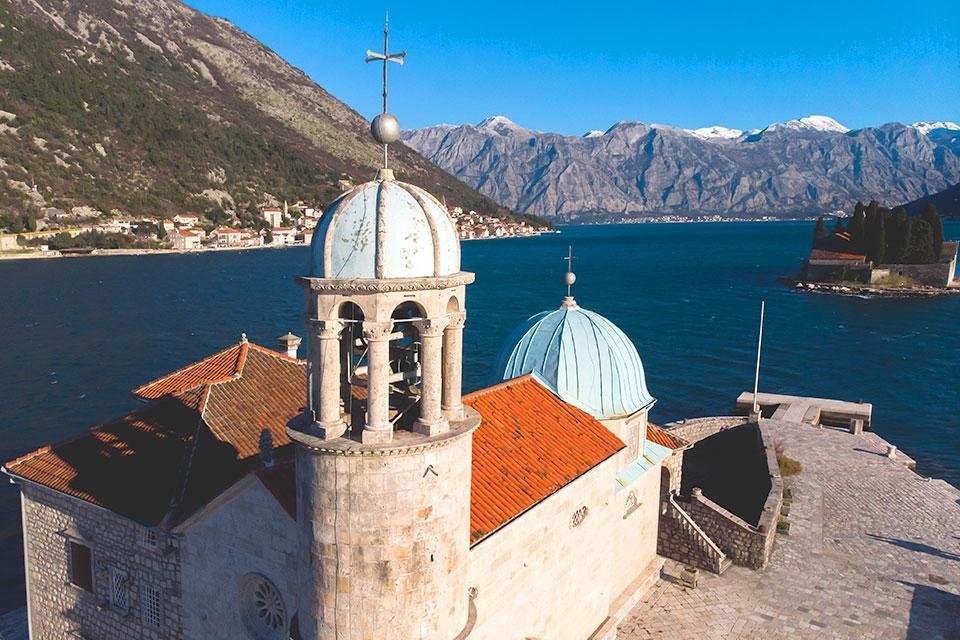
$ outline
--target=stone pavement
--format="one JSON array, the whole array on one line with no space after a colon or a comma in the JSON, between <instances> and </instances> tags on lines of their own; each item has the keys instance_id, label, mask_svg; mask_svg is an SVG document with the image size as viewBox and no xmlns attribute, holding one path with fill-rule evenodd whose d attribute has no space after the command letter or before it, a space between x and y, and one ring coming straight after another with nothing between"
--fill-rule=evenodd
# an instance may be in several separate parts
<instances>
[{"instance_id":1,"label":"stone pavement","mask_svg":"<svg viewBox=\"0 0 960 640\"><path fill-rule=\"evenodd\" d=\"M733 566L721 576L701 572L698 589L684 590L674 578L682 566L668 560L662 577L619 626L617 639L810 638L941 640L960 640L960 490L943 481L923 479L897 461L885 458L886 442L874 435L864 436L767 419L789 456L802 461L801 474L785 480L792 493L789 535L778 534L769 567L759 572Z\"/></svg>"}]
</instances>

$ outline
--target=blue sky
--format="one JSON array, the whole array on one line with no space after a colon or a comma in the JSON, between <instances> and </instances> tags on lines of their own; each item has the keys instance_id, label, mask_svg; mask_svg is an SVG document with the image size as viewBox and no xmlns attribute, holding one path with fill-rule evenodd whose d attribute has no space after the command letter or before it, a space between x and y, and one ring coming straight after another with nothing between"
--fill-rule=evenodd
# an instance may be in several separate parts
<instances>
[{"instance_id":1,"label":"blue sky","mask_svg":"<svg viewBox=\"0 0 960 640\"><path fill-rule=\"evenodd\" d=\"M196 9L231 20L303 70L327 90L369 118L380 110L379 67L362 63L366 48L381 48L383 12L390 10L392 49L408 51L407 65L391 67L391 110L407 129L439 123L477 122L488 115L503 114L529 128L572 134L607 128L620 119L664 123L691 128L720 124L745 130L810 114L828 114L853 129L893 121L960 120L960 1L932 0L925 3L810 0L800 3L755 0L630 2L415 2L276 0L187 0Z\"/></svg>"}]
</instances>

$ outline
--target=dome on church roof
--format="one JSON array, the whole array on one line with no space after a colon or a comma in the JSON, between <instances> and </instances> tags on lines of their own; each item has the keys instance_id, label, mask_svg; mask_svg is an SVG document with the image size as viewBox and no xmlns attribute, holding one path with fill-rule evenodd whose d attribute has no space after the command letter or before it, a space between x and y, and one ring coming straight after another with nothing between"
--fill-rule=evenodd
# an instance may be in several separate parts
<instances>
[{"instance_id":1,"label":"dome on church roof","mask_svg":"<svg viewBox=\"0 0 960 640\"><path fill-rule=\"evenodd\" d=\"M460 249L457 231L446 210L432 195L417 186L393 180L391 171L381 170L376 180L359 185L338 197L325 212L314 234L311 246L310 277L334 279L370 279L439 277L457 273L460 269Z\"/></svg>"},{"instance_id":2,"label":"dome on church roof","mask_svg":"<svg viewBox=\"0 0 960 640\"><path fill-rule=\"evenodd\" d=\"M562 399L601 419L627 416L653 404L654 400L647 389L643 367L638 351L628 337L615 325L603 316L580 307L569 297L559 309L541 313L530 318L516 330L504 347L497 365L497 373L504 380L532 373Z\"/></svg>"}]
</instances>

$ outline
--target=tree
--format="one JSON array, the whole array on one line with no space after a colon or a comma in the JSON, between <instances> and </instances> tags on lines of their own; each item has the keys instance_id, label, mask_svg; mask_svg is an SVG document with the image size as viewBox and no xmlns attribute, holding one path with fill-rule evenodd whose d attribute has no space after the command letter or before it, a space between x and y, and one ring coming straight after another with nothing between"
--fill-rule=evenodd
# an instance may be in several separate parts
<instances>
[{"instance_id":1,"label":"tree","mask_svg":"<svg viewBox=\"0 0 960 640\"><path fill-rule=\"evenodd\" d=\"M888 216L881 213L874 217L876 229L873 235L873 244L871 248L874 258L875 264L879 264L883 263L886 256L886 217Z\"/></svg>"},{"instance_id":2,"label":"tree","mask_svg":"<svg viewBox=\"0 0 960 640\"><path fill-rule=\"evenodd\" d=\"M828 233L826 227L823 216L821 216L817 219L816 223L813 236L813 242L814 248L823 238L827 237Z\"/></svg>"},{"instance_id":3,"label":"tree","mask_svg":"<svg viewBox=\"0 0 960 640\"><path fill-rule=\"evenodd\" d=\"M934 204L928 203L925 207L921 215L921 219L927 222L931 228L931 239L935 256L933 262L938 259L941 252L944 239L941 219Z\"/></svg>"},{"instance_id":4,"label":"tree","mask_svg":"<svg viewBox=\"0 0 960 640\"><path fill-rule=\"evenodd\" d=\"M910 232L911 226L905 208L898 207L894 210L891 222L887 229L888 243L889 248L887 258L888 263L905 263L910 244Z\"/></svg>"},{"instance_id":5,"label":"tree","mask_svg":"<svg viewBox=\"0 0 960 640\"><path fill-rule=\"evenodd\" d=\"M913 219L911 226L911 242L907 254L907 262L914 264L925 264L933 262L934 249L933 244L933 230L928 222L922 219Z\"/></svg>"},{"instance_id":6,"label":"tree","mask_svg":"<svg viewBox=\"0 0 960 640\"><path fill-rule=\"evenodd\" d=\"M863 202L857 202L854 210L854 214L849 224L848 230L851 238L851 245L858 250L863 250L865 238L865 212Z\"/></svg>"},{"instance_id":7,"label":"tree","mask_svg":"<svg viewBox=\"0 0 960 640\"><path fill-rule=\"evenodd\" d=\"M841 216L837 216L834 221L834 225L833 230L834 233L839 233L844 231L844 220Z\"/></svg>"}]
</instances>

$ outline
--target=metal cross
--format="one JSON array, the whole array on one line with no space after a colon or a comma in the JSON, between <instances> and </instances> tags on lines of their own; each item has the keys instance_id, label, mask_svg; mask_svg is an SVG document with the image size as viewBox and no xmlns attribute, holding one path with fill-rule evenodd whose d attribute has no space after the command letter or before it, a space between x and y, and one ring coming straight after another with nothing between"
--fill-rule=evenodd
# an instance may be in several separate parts
<instances>
[{"instance_id":1,"label":"metal cross","mask_svg":"<svg viewBox=\"0 0 960 640\"><path fill-rule=\"evenodd\" d=\"M383 54L367 49L365 62L383 61L383 113L387 113L387 69L389 61L402 65L407 52L401 52L393 54L389 54L388 43L388 13L385 18Z\"/></svg>"},{"instance_id":2,"label":"metal cross","mask_svg":"<svg viewBox=\"0 0 960 640\"><path fill-rule=\"evenodd\" d=\"M568 272L572 272L572 262L574 259L572 252L572 245L568 247L568 255L562 258L568 262Z\"/></svg>"}]
</instances>

